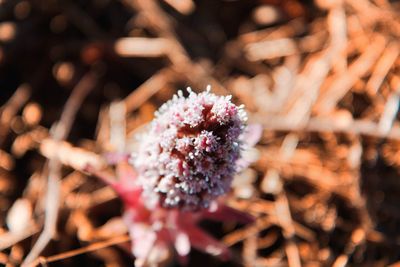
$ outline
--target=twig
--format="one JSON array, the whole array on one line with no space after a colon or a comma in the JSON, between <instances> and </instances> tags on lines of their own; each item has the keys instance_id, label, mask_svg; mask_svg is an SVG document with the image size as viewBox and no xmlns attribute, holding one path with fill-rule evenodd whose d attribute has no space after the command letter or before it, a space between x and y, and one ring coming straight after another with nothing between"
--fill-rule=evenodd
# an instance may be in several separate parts
<instances>
[{"instance_id":1,"label":"twig","mask_svg":"<svg viewBox=\"0 0 400 267\"><path fill-rule=\"evenodd\" d=\"M30 96L31 92L31 88L28 84L23 84L19 86L15 92L7 102L0 109L0 126L1 124L0 131L0 145L2 144L10 126L10 121L18 111L28 100Z\"/></svg>"},{"instance_id":2,"label":"twig","mask_svg":"<svg viewBox=\"0 0 400 267\"><path fill-rule=\"evenodd\" d=\"M125 142L126 138L126 107L124 101L115 102L111 103L109 112L110 122L110 143L115 152L121 153L126 152L126 146Z\"/></svg>"},{"instance_id":3,"label":"twig","mask_svg":"<svg viewBox=\"0 0 400 267\"><path fill-rule=\"evenodd\" d=\"M170 43L168 39L162 38L152 38L132 37L127 38L122 38L116 41L114 48L115 52L119 55L123 57L160 57L164 56L168 54L170 50Z\"/></svg>"},{"instance_id":4,"label":"twig","mask_svg":"<svg viewBox=\"0 0 400 267\"><path fill-rule=\"evenodd\" d=\"M232 246L237 243L256 234L272 225L271 220L268 216L263 216L265 217L259 218L254 222L256 223L241 229L235 231L225 236L222 241L225 245L230 246Z\"/></svg>"},{"instance_id":5,"label":"twig","mask_svg":"<svg viewBox=\"0 0 400 267\"><path fill-rule=\"evenodd\" d=\"M326 114L333 110L336 106L337 102L348 92L358 79L370 71L371 68L380 55L384 49L386 44L386 41L384 37L378 34L372 41L370 45L366 49L364 53L353 63L352 63L347 72L339 75L334 81L332 85L328 88L326 92L322 93L318 102L315 110L320 114Z\"/></svg>"},{"instance_id":6,"label":"twig","mask_svg":"<svg viewBox=\"0 0 400 267\"><path fill-rule=\"evenodd\" d=\"M297 245L294 240L295 235L296 233L287 197L285 192L281 191L278 195L275 205L276 216L279 223L283 229L283 235L287 242L285 249L287 256L288 263L289 267L301 267L301 262L299 252ZM299 140L298 136L293 134L289 134L284 139L279 152L279 157L284 161L289 161L293 156L295 152L298 145Z\"/></svg>"},{"instance_id":7,"label":"twig","mask_svg":"<svg viewBox=\"0 0 400 267\"><path fill-rule=\"evenodd\" d=\"M282 57L291 55L295 54L299 52L296 44L293 39L285 38L280 39L272 40L265 40L258 42L251 43L247 44L244 48L247 58L251 61L259 61L267 59Z\"/></svg>"},{"instance_id":8,"label":"twig","mask_svg":"<svg viewBox=\"0 0 400 267\"><path fill-rule=\"evenodd\" d=\"M69 21L71 21L81 32L90 37L98 39L105 38L105 34L97 24L95 20L90 16L82 9L73 2L69 1L65 1L62 7L65 11L64 13L68 16Z\"/></svg>"},{"instance_id":9,"label":"twig","mask_svg":"<svg viewBox=\"0 0 400 267\"><path fill-rule=\"evenodd\" d=\"M1 234L0 237L0 251L1 251L19 242L36 233L39 231L39 227L36 225L30 225L30 226L22 231L13 233L14 232L9 232Z\"/></svg>"},{"instance_id":10,"label":"twig","mask_svg":"<svg viewBox=\"0 0 400 267\"><path fill-rule=\"evenodd\" d=\"M85 167L89 165L97 169L101 169L101 167L105 164L100 156L92 152L76 147L74 147L70 144L66 142L58 141L58 142L52 139L46 139L42 141L40 148L41 154L49 159L55 159L64 165L69 166L79 171L84 171Z\"/></svg>"},{"instance_id":11,"label":"twig","mask_svg":"<svg viewBox=\"0 0 400 267\"><path fill-rule=\"evenodd\" d=\"M170 43L170 50L168 54L171 61L174 65L179 66L187 65L186 64L191 61L185 50L178 40L178 39L172 25L172 18L165 13L157 4L155 0L120 0L124 3L130 7L138 11L145 18L147 23L149 27L161 37L167 39Z\"/></svg>"},{"instance_id":12,"label":"twig","mask_svg":"<svg viewBox=\"0 0 400 267\"><path fill-rule=\"evenodd\" d=\"M124 99L125 104L126 108L126 112L133 112L144 103L153 95L161 89L163 88L170 82L172 73L170 69L166 68L161 70L155 74L145 82L137 88L130 94Z\"/></svg>"},{"instance_id":13,"label":"twig","mask_svg":"<svg viewBox=\"0 0 400 267\"><path fill-rule=\"evenodd\" d=\"M335 118L323 117L325 118L312 118L303 126L292 125L283 118L273 117L267 120L257 116L253 116L252 120L263 125L266 130L281 131L317 132L325 132L344 133L370 136L380 138L386 138L396 140L400 140L400 127L394 124L388 133L384 133L377 131L379 127L377 123L367 120L351 120L343 122L341 121L335 121Z\"/></svg>"},{"instance_id":14,"label":"twig","mask_svg":"<svg viewBox=\"0 0 400 267\"><path fill-rule=\"evenodd\" d=\"M288 262L289 267L300 267L301 265L300 257L298 247L293 239L295 234L295 230L293 224L292 218L290 212L288 201L285 194L283 192L276 202L276 214L281 225L283 229L283 234L287 242L286 247L285 246Z\"/></svg>"},{"instance_id":15,"label":"twig","mask_svg":"<svg viewBox=\"0 0 400 267\"><path fill-rule=\"evenodd\" d=\"M59 205L60 187L61 163L57 157L51 157L48 162L48 181L45 210L46 214L45 215L44 229L39 238L22 264L23 267L38 257L43 249L45 248L56 232L56 228L57 216ZM61 141L66 139L76 115L77 112L83 101L89 93L95 86L97 81L97 75L92 72L88 72L79 82L73 90L65 105L64 109L59 122L54 125L51 134L52 138L56 141Z\"/></svg>"},{"instance_id":16,"label":"twig","mask_svg":"<svg viewBox=\"0 0 400 267\"><path fill-rule=\"evenodd\" d=\"M46 257L41 257L36 260L29 265L27 266L31 267L34 267L40 264L45 264L58 261L75 256L86 253L91 252L112 246L118 244L124 243L129 241L130 237L128 235L125 235L121 236L115 237L105 241L101 241L93 244L91 244L85 247L58 254L52 256Z\"/></svg>"},{"instance_id":17,"label":"twig","mask_svg":"<svg viewBox=\"0 0 400 267\"><path fill-rule=\"evenodd\" d=\"M303 73L299 74L293 89L293 94L296 93L302 94L297 97L292 96L291 99L295 99L295 102L289 111L287 115L293 125L297 125L302 124L308 120L311 112L312 106L316 101L322 84L331 69L332 62L338 51L332 49L325 50L322 54L317 57L310 59L306 66Z\"/></svg>"},{"instance_id":18,"label":"twig","mask_svg":"<svg viewBox=\"0 0 400 267\"><path fill-rule=\"evenodd\" d=\"M339 256L335 261L332 266L335 267L344 267L347 265L350 255L353 254L357 246L358 246L365 241L365 233L363 229L357 228L352 233L350 242L347 245L345 249L345 253Z\"/></svg>"},{"instance_id":19,"label":"twig","mask_svg":"<svg viewBox=\"0 0 400 267\"><path fill-rule=\"evenodd\" d=\"M394 92L389 96L387 101L382 115L378 124L378 128L377 131L383 135L388 133L392 127L393 124L396 118L397 112L398 114L399 104L400 98L398 92Z\"/></svg>"},{"instance_id":20,"label":"twig","mask_svg":"<svg viewBox=\"0 0 400 267\"><path fill-rule=\"evenodd\" d=\"M376 95L384 80L390 70L398 57L400 52L399 48L397 43L390 43L385 50L381 57L377 62L371 77L366 85L366 89L368 93L372 95Z\"/></svg>"},{"instance_id":21,"label":"twig","mask_svg":"<svg viewBox=\"0 0 400 267\"><path fill-rule=\"evenodd\" d=\"M153 0L121 0L123 3L136 10L145 18L147 25L151 30L158 34L158 36L166 39L169 43L169 49L167 56L172 64L172 68L178 75L182 75L191 83L197 86L201 86L205 87L206 85L211 84L214 92L227 94L227 92L221 84L211 76L207 70L202 65L193 62L180 42L174 30L173 23L173 19L157 5L157 2ZM127 106L127 112L129 109L128 104Z\"/></svg>"},{"instance_id":22,"label":"twig","mask_svg":"<svg viewBox=\"0 0 400 267\"><path fill-rule=\"evenodd\" d=\"M5 151L0 149L0 168L2 168L6 170L11 170L13 169L15 165L14 158L9 154Z\"/></svg>"},{"instance_id":23,"label":"twig","mask_svg":"<svg viewBox=\"0 0 400 267\"><path fill-rule=\"evenodd\" d=\"M193 0L164 0L164 1L179 12L185 15L187 15L193 12L195 8L195 4L194 4Z\"/></svg>"},{"instance_id":24,"label":"twig","mask_svg":"<svg viewBox=\"0 0 400 267\"><path fill-rule=\"evenodd\" d=\"M6 265L9 261L9 256L7 254L0 252L0 263Z\"/></svg>"}]
</instances>

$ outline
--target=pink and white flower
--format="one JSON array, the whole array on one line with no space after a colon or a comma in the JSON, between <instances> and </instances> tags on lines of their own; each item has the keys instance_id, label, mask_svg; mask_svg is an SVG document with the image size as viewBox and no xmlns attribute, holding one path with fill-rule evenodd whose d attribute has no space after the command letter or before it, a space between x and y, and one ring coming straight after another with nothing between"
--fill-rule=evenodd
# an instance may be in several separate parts
<instances>
[{"instance_id":1,"label":"pink and white flower","mask_svg":"<svg viewBox=\"0 0 400 267\"><path fill-rule=\"evenodd\" d=\"M138 181L143 189L143 196L146 200L147 205L150 209L157 203L166 208L174 208L178 207L185 210L196 210L202 208L208 208L213 200L229 191L232 179L237 169L236 162L240 156L242 143L239 137L245 129L245 122L247 118L242 106L238 107L231 102L231 96L217 96L208 90L202 93L197 94L188 89L189 95L186 99L181 91L159 109L148 130L138 138L139 148L132 156L131 162L138 174Z\"/></svg>"},{"instance_id":2,"label":"pink and white flower","mask_svg":"<svg viewBox=\"0 0 400 267\"><path fill-rule=\"evenodd\" d=\"M138 149L128 158L116 163L116 179L106 178L101 172L91 171L96 175L102 178L114 188L121 198L125 206L124 219L129 228L132 244L132 252L136 259L135 266L148 266L159 262L174 248L180 259L184 262L192 247L227 260L230 254L227 247L200 228L197 223L202 219L247 223L253 220L251 216L224 205L217 198L229 192L233 177L238 170L250 163L240 158L241 152L249 142L254 145L260 137L261 127L252 127L250 132L246 130L245 123L247 119L243 106L237 106L231 102L231 97L217 96L208 90L197 94L188 89L189 95L186 99L181 91L161 107L146 132L138 137ZM251 137L244 142L244 136Z\"/></svg>"}]
</instances>

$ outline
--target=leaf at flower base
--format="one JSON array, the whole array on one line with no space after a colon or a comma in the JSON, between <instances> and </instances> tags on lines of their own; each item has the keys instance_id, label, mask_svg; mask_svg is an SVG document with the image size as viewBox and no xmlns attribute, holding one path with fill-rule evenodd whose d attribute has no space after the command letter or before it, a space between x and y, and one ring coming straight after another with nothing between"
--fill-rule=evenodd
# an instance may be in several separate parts
<instances>
[{"instance_id":1,"label":"leaf at flower base","mask_svg":"<svg viewBox=\"0 0 400 267\"><path fill-rule=\"evenodd\" d=\"M133 206L138 205L138 202L141 202L140 197L142 190L141 188L137 186L136 181L137 174L134 170L131 165L130 165L125 161L118 163L116 167L117 183L114 184L113 187L124 201L127 206Z\"/></svg>"},{"instance_id":2,"label":"leaf at flower base","mask_svg":"<svg viewBox=\"0 0 400 267\"><path fill-rule=\"evenodd\" d=\"M226 246L204 231L196 225L192 224L184 224L182 226L184 231L186 231L188 235L190 240L191 246L203 252L205 252L214 256L218 256L223 260L228 260L230 257L230 251Z\"/></svg>"},{"instance_id":3,"label":"leaf at flower base","mask_svg":"<svg viewBox=\"0 0 400 267\"><path fill-rule=\"evenodd\" d=\"M140 201L141 203L140 197L142 189L136 185L135 181L136 181L137 174L129 164L125 161L119 163L116 167L116 175L112 173L108 170L99 170L90 165L87 165L84 170L85 171L99 178L104 182L113 188L123 200L125 205L129 207L137 206Z\"/></svg>"},{"instance_id":4,"label":"leaf at flower base","mask_svg":"<svg viewBox=\"0 0 400 267\"><path fill-rule=\"evenodd\" d=\"M232 221L241 223L246 224L251 223L255 221L255 218L249 214L232 208L226 205L219 203L214 203L211 208L207 210L202 212L202 214L201 218L205 218L217 221L226 222L232 222Z\"/></svg>"}]
</instances>

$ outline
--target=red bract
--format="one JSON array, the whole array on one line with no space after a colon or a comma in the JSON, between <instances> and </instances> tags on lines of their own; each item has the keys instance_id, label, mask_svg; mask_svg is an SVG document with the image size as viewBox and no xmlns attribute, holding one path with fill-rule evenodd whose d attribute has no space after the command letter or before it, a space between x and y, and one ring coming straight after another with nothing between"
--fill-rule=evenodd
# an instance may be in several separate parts
<instances>
[{"instance_id":1,"label":"red bract","mask_svg":"<svg viewBox=\"0 0 400 267\"><path fill-rule=\"evenodd\" d=\"M203 230L197 225L199 221L206 219L225 222L224 221L244 223L250 223L254 219L248 214L238 211L218 202L214 201L208 209L203 209L195 212L191 211L185 211L177 208L173 209L168 209L158 205L150 210L145 204L142 197L142 189L136 182L137 174L132 167L126 161L122 161L116 164L116 178L112 177L106 177L104 173L93 170L88 168L89 171L106 181L119 195L124 204L124 220L128 227L131 238L132 246L132 254L136 257L135 266L155 266L168 257L171 249L174 248L182 263L186 263L186 257L190 251L191 247L210 254L221 257L221 259L228 259L230 254L228 248Z\"/></svg>"}]
</instances>

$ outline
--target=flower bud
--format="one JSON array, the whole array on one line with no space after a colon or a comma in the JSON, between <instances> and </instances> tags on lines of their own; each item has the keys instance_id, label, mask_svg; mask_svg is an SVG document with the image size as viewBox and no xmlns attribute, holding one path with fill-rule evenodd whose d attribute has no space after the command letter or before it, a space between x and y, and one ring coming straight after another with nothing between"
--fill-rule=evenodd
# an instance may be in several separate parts
<instances>
[{"instance_id":1,"label":"flower bud","mask_svg":"<svg viewBox=\"0 0 400 267\"><path fill-rule=\"evenodd\" d=\"M197 94L188 89L189 95L186 99L181 91L161 107L146 132L138 137L139 148L132 156L131 162L138 173L138 183L142 186L144 201L150 208L158 204L164 207L192 210L209 207L210 203L219 196L225 194L230 188L233 176L236 171L236 161L240 158L241 146L240 137L244 130L247 118L242 106L238 107L231 102L231 96L218 96L214 94L207 87L207 91Z\"/></svg>"}]
</instances>

